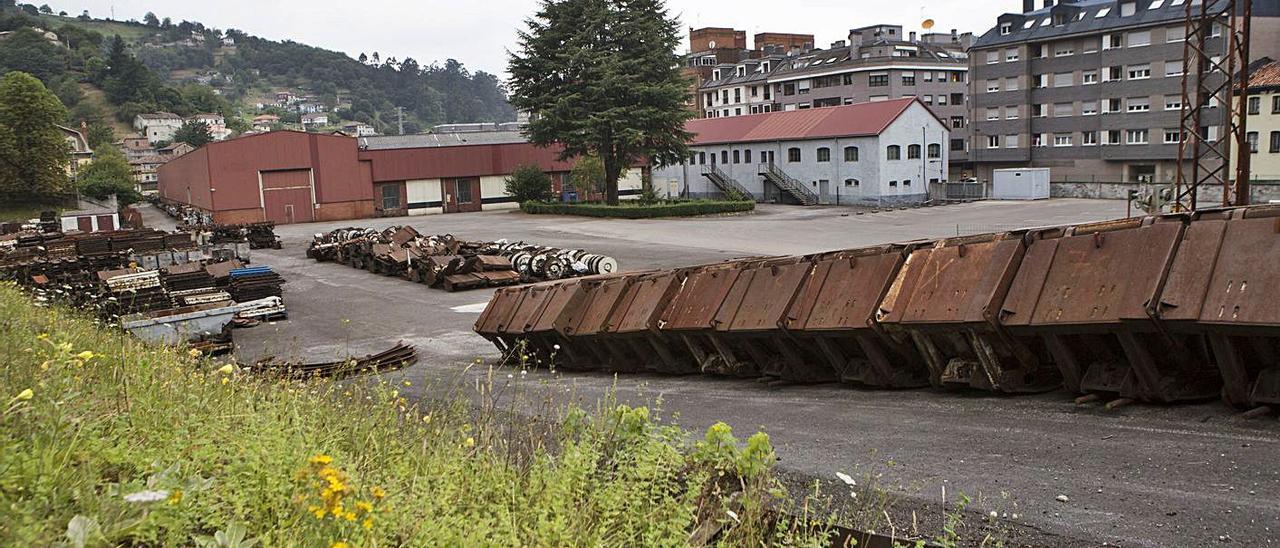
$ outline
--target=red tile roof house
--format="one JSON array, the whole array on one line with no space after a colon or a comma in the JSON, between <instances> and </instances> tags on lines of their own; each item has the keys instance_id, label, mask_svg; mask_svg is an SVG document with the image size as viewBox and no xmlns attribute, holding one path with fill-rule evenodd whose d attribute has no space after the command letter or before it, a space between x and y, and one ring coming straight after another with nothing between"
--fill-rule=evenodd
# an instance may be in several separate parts
<instances>
[{"instance_id":1,"label":"red tile roof house","mask_svg":"<svg viewBox=\"0 0 1280 548\"><path fill-rule=\"evenodd\" d=\"M948 127L915 97L876 102L732 117L690 120L685 128L694 134L691 159L680 164L653 168L653 181L660 194L675 193L690 197L722 197L736 189L762 202L881 206L918 203L927 200L928 183L948 180Z\"/></svg>"}]
</instances>

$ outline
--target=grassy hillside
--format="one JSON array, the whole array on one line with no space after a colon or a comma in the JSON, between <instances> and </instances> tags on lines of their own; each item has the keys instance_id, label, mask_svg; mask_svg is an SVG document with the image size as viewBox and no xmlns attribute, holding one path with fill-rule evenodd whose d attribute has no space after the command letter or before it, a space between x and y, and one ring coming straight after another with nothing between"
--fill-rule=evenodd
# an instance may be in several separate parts
<instances>
[{"instance_id":1,"label":"grassy hillside","mask_svg":"<svg viewBox=\"0 0 1280 548\"><path fill-rule=\"evenodd\" d=\"M391 545L426 546L490 545L671 546L688 544L691 533L724 545L818 545L821 533L782 521L773 529L767 509L787 504L770 471L774 458L767 436L756 434L741 448L724 424L713 427L703 441L690 445L681 430L660 424L645 408L631 408L606 401L587 408L498 399L494 393L520 393L500 370L488 386L427 386L441 399L425 403L407 401L400 393L412 381L288 382L254 376L174 349L148 346L68 310L35 307L13 285L2 283L0 295L0 478L0 546L190 545L235 546L227 538L252 538L268 546ZM521 418L509 412L523 405L539 406L537 418Z\"/></svg>"}]
</instances>

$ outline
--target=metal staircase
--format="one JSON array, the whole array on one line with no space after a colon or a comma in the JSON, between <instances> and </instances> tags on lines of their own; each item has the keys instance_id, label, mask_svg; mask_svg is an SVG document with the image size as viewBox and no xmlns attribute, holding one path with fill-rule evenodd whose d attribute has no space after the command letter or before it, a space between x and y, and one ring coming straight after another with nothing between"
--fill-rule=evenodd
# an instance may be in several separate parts
<instances>
[{"instance_id":1,"label":"metal staircase","mask_svg":"<svg viewBox=\"0 0 1280 548\"><path fill-rule=\"evenodd\" d=\"M731 199L735 199L754 200L754 196L748 191L741 184L714 165L704 164L702 167L702 175L708 179L727 197Z\"/></svg>"},{"instance_id":2,"label":"metal staircase","mask_svg":"<svg viewBox=\"0 0 1280 548\"><path fill-rule=\"evenodd\" d=\"M798 200L801 205L808 206L819 204L819 198L816 193L801 181L795 179L784 172L774 163L768 162L759 164L759 174L767 180L788 193Z\"/></svg>"}]
</instances>

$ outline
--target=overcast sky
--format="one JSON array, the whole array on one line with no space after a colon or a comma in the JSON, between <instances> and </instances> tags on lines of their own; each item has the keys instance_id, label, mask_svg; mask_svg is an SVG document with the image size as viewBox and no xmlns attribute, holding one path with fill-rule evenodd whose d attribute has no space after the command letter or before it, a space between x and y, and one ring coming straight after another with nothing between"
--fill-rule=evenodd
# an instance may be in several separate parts
<instances>
[{"instance_id":1,"label":"overcast sky","mask_svg":"<svg viewBox=\"0 0 1280 548\"><path fill-rule=\"evenodd\" d=\"M64 10L73 15L87 9L96 18L141 19L148 10L176 21L187 19L220 29L235 28L272 40L288 39L357 56L362 52L379 52L382 57L413 58L423 65L454 57L469 68L502 75L505 71L506 51L515 47L515 30L537 9L537 0L373 0L351 1L317 0L77 0L73 1L47 0L55 12ZM762 31L813 33L819 48L846 37L848 29L879 23L899 24L916 31L925 18L934 19L936 32L947 32L953 28L979 34L992 26L1000 13L1020 10L1020 0L977 2L970 0L897 1L839 0L802 0L786 2L758 0L667 0L670 11L682 21L687 48L687 27L726 26L747 31L748 37ZM39 5L46 0L21 0Z\"/></svg>"}]
</instances>

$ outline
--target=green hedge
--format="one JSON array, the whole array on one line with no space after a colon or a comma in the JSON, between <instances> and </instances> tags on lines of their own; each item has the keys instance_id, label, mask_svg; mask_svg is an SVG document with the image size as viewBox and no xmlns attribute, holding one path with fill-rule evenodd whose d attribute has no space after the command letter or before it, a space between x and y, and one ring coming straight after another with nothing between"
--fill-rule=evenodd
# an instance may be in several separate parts
<instances>
[{"instance_id":1,"label":"green hedge","mask_svg":"<svg viewBox=\"0 0 1280 548\"><path fill-rule=\"evenodd\" d=\"M521 210L530 214L547 214L634 219L691 216L752 211L756 204L752 201L728 201L695 200L691 201L664 202L648 205L642 205L635 203L625 203L615 206L593 203L550 203L529 201L521 204Z\"/></svg>"}]
</instances>

